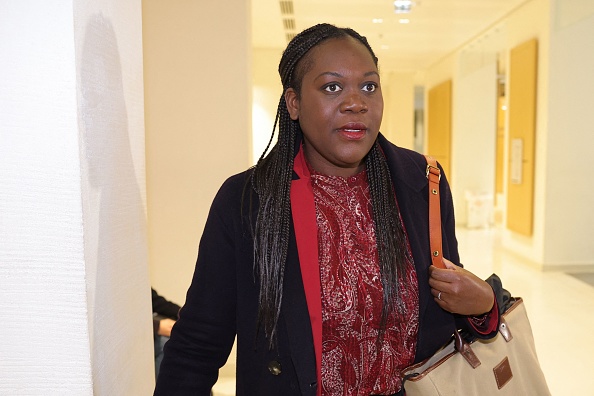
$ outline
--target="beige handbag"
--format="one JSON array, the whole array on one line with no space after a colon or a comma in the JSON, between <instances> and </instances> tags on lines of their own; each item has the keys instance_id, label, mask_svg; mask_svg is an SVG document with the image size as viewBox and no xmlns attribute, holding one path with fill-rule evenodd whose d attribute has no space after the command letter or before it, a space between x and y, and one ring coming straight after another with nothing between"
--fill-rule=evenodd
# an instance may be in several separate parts
<instances>
[{"instance_id":1,"label":"beige handbag","mask_svg":"<svg viewBox=\"0 0 594 396\"><path fill-rule=\"evenodd\" d=\"M495 338L490 340L477 340L469 344L462 340L457 332L459 339L452 342L428 359L406 369L403 373L404 386L407 396L453 395L484 396L494 395L525 396L529 395L542 396L551 395L538 361L531 329L522 298L518 298L502 316L499 332ZM456 346L456 342L462 342L462 346ZM462 355L459 350L465 351Z\"/></svg>"},{"instance_id":2,"label":"beige handbag","mask_svg":"<svg viewBox=\"0 0 594 396\"><path fill-rule=\"evenodd\" d=\"M493 339L487 340L476 339L468 344L458 332L454 332L454 340L426 360L409 367L402 372L403 385L407 396L454 395L483 396L496 395L523 396L527 395L544 396L551 395L537 357L531 328L522 298L514 298L512 303L502 315L499 331ZM441 267L441 227L439 203L439 181L440 171L434 160L428 158L427 175L429 179L431 248L434 263Z\"/></svg>"}]
</instances>

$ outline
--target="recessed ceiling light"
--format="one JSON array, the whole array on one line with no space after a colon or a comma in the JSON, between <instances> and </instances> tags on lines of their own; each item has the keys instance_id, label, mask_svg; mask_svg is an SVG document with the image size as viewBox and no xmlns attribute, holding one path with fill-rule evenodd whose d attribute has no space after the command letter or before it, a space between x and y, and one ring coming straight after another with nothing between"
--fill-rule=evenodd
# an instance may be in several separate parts
<instances>
[{"instance_id":1,"label":"recessed ceiling light","mask_svg":"<svg viewBox=\"0 0 594 396\"><path fill-rule=\"evenodd\" d=\"M380 48L383 50L387 50L391 47L388 45L382 44Z\"/></svg>"},{"instance_id":2,"label":"recessed ceiling light","mask_svg":"<svg viewBox=\"0 0 594 396\"><path fill-rule=\"evenodd\" d=\"M410 13L411 9L414 4L415 3L411 0L395 0L394 3L394 7L395 13Z\"/></svg>"},{"instance_id":3,"label":"recessed ceiling light","mask_svg":"<svg viewBox=\"0 0 594 396\"><path fill-rule=\"evenodd\" d=\"M399 23L402 24L409 24L410 22L410 20L405 18L401 19L399 19Z\"/></svg>"},{"instance_id":4,"label":"recessed ceiling light","mask_svg":"<svg viewBox=\"0 0 594 396\"><path fill-rule=\"evenodd\" d=\"M383 19L381 18L375 18L371 21L375 24L379 24L383 23Z\"/></svg>"}]
</instances>

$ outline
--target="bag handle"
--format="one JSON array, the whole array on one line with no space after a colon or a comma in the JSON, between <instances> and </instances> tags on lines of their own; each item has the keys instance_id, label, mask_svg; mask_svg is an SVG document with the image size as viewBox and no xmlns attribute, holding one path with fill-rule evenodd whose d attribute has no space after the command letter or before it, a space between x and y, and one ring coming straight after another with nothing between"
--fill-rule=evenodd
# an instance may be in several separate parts
<instances>
[{"instance_id":1,"label":"bag handle","mask_svg":"<svg viewBox=\"0 0 594 396\"><path fill-rule=\"evenodd\" d=\"M441 268L446 268L443 262L442 247L441 217L440 210L440 191L439 187L441 176L441 171L435 159L426 155L425 157L427 162L426 175L429 182L429 229L432 264L436 267Z\"/></svg>"},{"instance_id":2,"label":"bag handle","mask_svg":"<svg viewBox=\"0 0 594 396\"><path fill-rule=\"evenodd\" d=\"M427 162L426 175L429 182L429 227L431 254L432 263L435 267L442 268L446 268L443 261L442 244L441 217L439 187L441 176L441 171L435 159L426 155L425 157ZM474 369L478 367L481 363L469 344L464 340L459 332L455 330L454 335L456 349Z\"/></svg>"}]
</instances>

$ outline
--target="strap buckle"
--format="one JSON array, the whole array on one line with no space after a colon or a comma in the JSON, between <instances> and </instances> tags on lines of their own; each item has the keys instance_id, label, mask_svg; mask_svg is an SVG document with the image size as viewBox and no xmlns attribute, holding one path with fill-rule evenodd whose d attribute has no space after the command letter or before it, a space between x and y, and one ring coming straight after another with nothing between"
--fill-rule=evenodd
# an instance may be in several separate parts
<instances>
[{"instance_id":1,"label":"strap buckle","mask_svg":"<svg viewBox=\"0 0 594 396\"><path fill-rule=\"evenodd\" d=\"M427 164L426 173L426 177L429 178L429 174L437 175L439 181L441 178L441 172L439 168L438 167Z\"/></svg>"}]
</instances>

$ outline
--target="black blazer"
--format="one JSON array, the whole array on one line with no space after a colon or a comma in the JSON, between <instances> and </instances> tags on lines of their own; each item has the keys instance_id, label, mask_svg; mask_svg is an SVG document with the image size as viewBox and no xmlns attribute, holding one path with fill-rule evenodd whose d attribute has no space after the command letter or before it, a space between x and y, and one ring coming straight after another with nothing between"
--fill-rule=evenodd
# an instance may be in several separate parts
<instances>
[{"instance_id":1,"label":"black blazer","mask_svg":"<svg viewBox=\"0 0 594 396\"><path fill-rule=\"evenodd\" d=\"M214 199L201 240L195 273L186 300L165 351L154 395L208 395L218 376L218 371L225 363L237 336L237 395L291 395L316 396L317 379L312 333L299 262L294 232L292 227L285 273L283 298L278 328L278 344L271 351L264 333L256 329L259 286L253 270L253 243L249 229L249 201L245 199L243 215L241 209L242 195L249 171L228 178ZM428 225L428 183L425 175L426 163L422 155L393 145L380 135L378 139L387 158L399 206L410 242L419 284L419 309L420 321L415 362L427 357L448 341L455 327L465 326L466 321L442 310L433 300L428 283L428 269L431 264ZM452 198L446 178L442 176L440 185L441 197L443 248L444 257L459 265ZM251 217L254 221L257 213L251 212ZM257 201L251 205L257 210Z\"/></svg>"}]
</instances>

